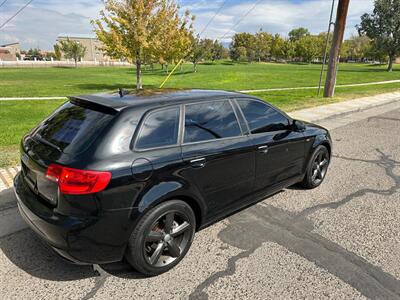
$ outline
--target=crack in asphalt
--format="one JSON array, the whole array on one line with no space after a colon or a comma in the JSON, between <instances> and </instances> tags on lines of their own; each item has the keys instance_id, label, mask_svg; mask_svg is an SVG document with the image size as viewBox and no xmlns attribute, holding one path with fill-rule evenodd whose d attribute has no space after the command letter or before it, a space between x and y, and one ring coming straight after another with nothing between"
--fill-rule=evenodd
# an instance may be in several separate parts
<instances>
[{"instance_id":1,"label":"crack in asphalt","mask_svg":"<svg viewBox=\"0 0 400 300\"><path fill-rule=\"evenodd\" d=\"M201 284L193 291L189 297L189 299L198 299L203 300L208 299L208 295L204 290L214 282L220 278L229 276L234 274L236 270L236 262L241 259L249 257L256 249L257 248L252 248L250 249L240 253L237 255L229 258L228 260L227 267L226 269L213 274L209 277Z\"/></svg>"},{"instance_id":2,"label":"crack in asphalt","mask_svg":"<svg viewBox=\"0 0 400 300\"><path fill-rule=\"evenodd\" d=\"M245 251L235 256L230 258L226 269L213 274L200 284L188 298L193 299L208 299L207 288L220 279L235 274L236 264L240 259L248 257L265 242L273 242L282 246L291 252L297 254L334 275L354 288L366 297L376 299L400 299L400 281L380 268L370 263L365 259L313 231L315 227L312 221L306 218L312 213L325 208L335 209L355 199L368 193L374 193L380 195L392 195L400 190L400 177L395 175L394 170L400 163L378 149L376 149L380 157L378 160L363 160L337 156L335 158L353 161L361 161L367 163L372 163L384 168L388 177L394 181L394 185L386 190L364 189L355 192L347 196L340 201L317 205L307 209L297 215L264 203L256 205L229 218L229 225L220 232L218 236L224 242ZM241 235L241 239L236 238Z\"/></svg>"},{"instance_id":3,"label":"crack in asphalt","mask_svg":"<svg viewBox=\"0 0 400 300\"><path fill-rule=\"evenodd\" d=\"M369 122L374 119L383 120L396 121L400 121L400 119L394 118L385 117L381 117L373 116L375 117L371 117L367 119L367 122Z\"/></svg>"},{"instance_id":4,"label":"crack in asphalt","mask_svg":"<svg viewBox=\"0 0 400 300\"><path fill-rule=\"evenodd\" d=\"M295 219L302 219L315 212L316 211L327 208L335 209L346 204L355 198L363 196L369 193L373 194L384 195L392 195L400 189L400 177L394 174L394 169L398 166L400 166L400 162L391 159L389 155L384 154L383 152L378 149L375 150L380 154L381 158L380 160L367 160L357 159L340 156L332 156L341 159L351 161L362 162L375 164L379 166L384 168L387 175L389 177L393 180L395 184L390 188L386 190L380 190L368 188L362 189L350 194L341 200L334 202L320 204L306 209L297 215Z\"/></svg>"},{"instance_id":5,"label":"crack in asphalt","mask_svg":"<svg viewBox=\"0 0 400 300\"><path fill-rule=\"evenodd\" d=\"M94 297L99 290L103 287L107 279L110 275L108 274L102 269L97 265L94 265L93 268L96 275L97 273L97 277L95 277L95 280L94 285L90 291L83 297L82 296L82 300L88 300Z\"/></svg>"}]
</instances>

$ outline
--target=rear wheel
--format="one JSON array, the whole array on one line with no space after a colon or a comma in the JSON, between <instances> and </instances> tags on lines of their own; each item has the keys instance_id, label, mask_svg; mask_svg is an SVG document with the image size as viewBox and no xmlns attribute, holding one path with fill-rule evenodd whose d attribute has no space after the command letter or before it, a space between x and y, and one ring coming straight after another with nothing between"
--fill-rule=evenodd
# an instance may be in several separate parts
<instances>
[{"instance_id":1,"label":"rear wheel","mask_svg":"<svg viewBox=\"0 0 400 300\"><path fill-rule=\"evenodd\" d=\"M190 206L185 202L178 200L173 200L161 204L150 210L140 221L131 235L126 253L126 257L130 264L138 271L144 274L153 276L163 273L171 269L181 261L189 249L193 240L196 226L194 213Z\"/></svg>"},{"instance_id":2,"label":"rear wheel","mask_svg":"<svg viewBox=\"0 0 400 300\"><path fill-rule=\"evenodd\" d=\"M309 162L304 179L300 184L304 187L310 189L318 187L323 181L326 175L327 171L330 161L330 155L328 149L324 146L320 144L315 150Z\"/></svg>"}]
</instances>

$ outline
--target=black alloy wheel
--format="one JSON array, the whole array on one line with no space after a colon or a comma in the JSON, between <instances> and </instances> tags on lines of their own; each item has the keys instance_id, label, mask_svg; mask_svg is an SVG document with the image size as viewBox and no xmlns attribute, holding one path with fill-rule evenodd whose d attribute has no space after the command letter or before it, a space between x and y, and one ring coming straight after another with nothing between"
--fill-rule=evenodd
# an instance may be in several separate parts
<instances>
[{"instance_id":1,"label":"black alloy wheel","mask_svg":"<svg viewBox=\"0 0 400 300\"><path fill-rule=\"evenodd\" d=\"M309 162L304 179L301 183L302 186L310 189L318 187L323 181L327 173L328 168L330 161L330 155L328 150L325 146L321 145L316 148Z\"/></svg>"},{"instance_id":2,"label":"black alloy wheel","mask_svg":"<svg viewBox=\"0 0 400 300\"><path fill-rule=\"evenodd\" d=\"M191 230L190 232L191 225L187 217L178 212L169 212L156 220L151 227L150 231L146 234L143 250L147 260L152 266L165 266L170 264L178 258L179 258L191 239Z\"/></svg>"},{"instance_id":3,"label":"black alloy wheel","mask_svg":"<svg viewBox=\"0 0 400 300\"><path fill-rule=\"evenodd\" d=\"M325 151L320 151L315 158L313 163L312 166L312 178L311 178L314 184L315 185L319 185L323 180L327 172L329 160L329 154Z\"/></svg>"},{"instance_id":4,"label":"black alloy wheel","mask_svg":"<svg viewBox=\"0 0 400 300\"><path fill-rule=\"evenodd\" d=\"M128 243L128 247L125 255L129 263L138 271L144 274L152 276L163 273L171 269L181 261L188 251L190 247L194 237L196 225L196 221L192 208L186 203L179 200L171 200L160 204L150 210L146 213L135 227Z\"/></svg>"}]
</instances>

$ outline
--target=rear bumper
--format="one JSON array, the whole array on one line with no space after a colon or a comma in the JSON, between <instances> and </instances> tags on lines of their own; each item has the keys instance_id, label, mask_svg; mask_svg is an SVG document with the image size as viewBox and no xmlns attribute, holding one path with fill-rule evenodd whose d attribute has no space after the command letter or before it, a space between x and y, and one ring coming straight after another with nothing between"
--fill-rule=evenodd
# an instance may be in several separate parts
<instances>
[{"instance_id":1,"label":"rear bumper","mask_svg":"<svg viewBox=\"0 0 400 300\"><path fill-rule=\"evenodd\" d=\"M98 216L91 216L77 217L67 216L57 213L57 208L52 208L47 205L35 194L31 191L20 173L14 178L14 189L17 199L19 210L23 218L33 230L59 254L66 259L77 264L100 264L113 262L122 260L131 230L129 225L132 223L132 216L136 214L134 209L119 210L112 212L105 212Z\"/></svg>"}]
</instances>

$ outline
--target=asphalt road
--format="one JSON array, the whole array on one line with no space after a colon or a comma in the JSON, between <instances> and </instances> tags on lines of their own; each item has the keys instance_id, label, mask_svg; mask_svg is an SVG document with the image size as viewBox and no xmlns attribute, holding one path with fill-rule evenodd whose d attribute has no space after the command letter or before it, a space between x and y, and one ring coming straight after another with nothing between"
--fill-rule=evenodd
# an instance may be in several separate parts
<instances>
[{"instance_id":1,"label":"asphalt road","mask_svg":"<svg viewBox=\"0 0 400 300\"><path fill-rule=\"evenodd\" d=\"M330 128L334 142L334 156L325 182L317 189L310 191L292 187L198 233L191 250L179 266L166 274L152 278L144 278L134 273L123 263L94 268L70 265L59 258L28 229L0 239L0 294L2 299L124 299L234 299L341 298L349 299L358 298L400 299L400 104L385 109L379 108L339 119L328 120L322 123Z\"/></svg>"}]
</instances>

